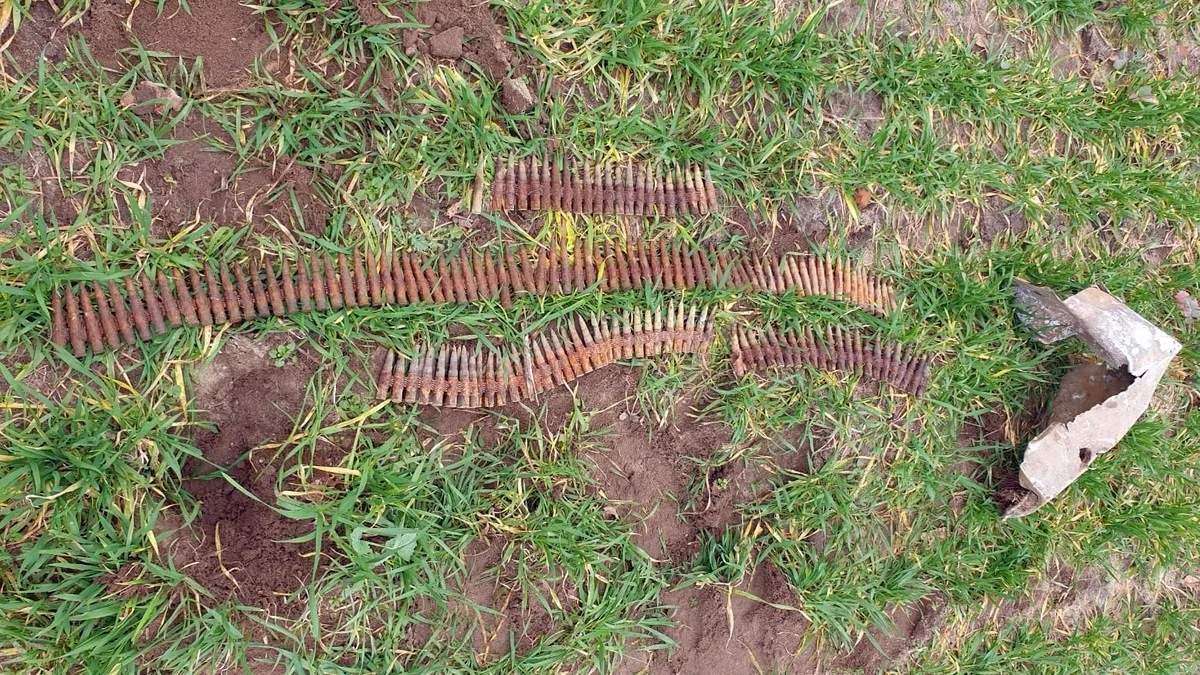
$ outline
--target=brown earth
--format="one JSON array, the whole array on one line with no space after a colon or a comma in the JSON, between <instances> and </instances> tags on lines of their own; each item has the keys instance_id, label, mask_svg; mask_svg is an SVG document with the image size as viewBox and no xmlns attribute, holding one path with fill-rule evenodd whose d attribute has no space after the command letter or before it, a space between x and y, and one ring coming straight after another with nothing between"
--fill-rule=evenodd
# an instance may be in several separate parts
<instances>
[{"instance_id":1,"label":"brown earth","mask_svg":"<svg viewBox=\"0 0 1200 675\"><path fill-rule=\"evenodd\" d=\"M206 83L210 87L226 87L250 80L247 69L271 44L265 28L265 19L237 0L206 0L189 3L190 12L171 2L167 2L161 15L155 2L141 2L132 7L121 0L94 0L84 19L82 32L91 51L103 66L121 72L126 69L122 52L137 43L151 50L202 61Z\"/></svg>"},{"instance_id":2,"label":"brown earth","mask_svg":"<svg viewBox=\"0 0 1200 675\"><path fill-rule=\"evenodd\" d=\"M288 468L279 450L294 428L293 419L304 411L306 381L317 368L317 358L301 349L294 364L277 368L268 353L281 339L258 341L235 334L211 363L196 372L193 403L199 418L215 428L197 430L194 441L204 460L191 460L185 468L185 487L199 503L200 515L171 539L169 554L174 565L210 592L215 603L231 598L242 604L269 610L277 616L294 617L301 612L303 599L296 606L286 596L305 586L321 560L312 558L313 546L282 542L311 532L310 523L288 519L270 508L276 503L277 475ZM218 468L226 468L228 479L216 474Z\"/></svg>"},{"instance_id":3,"label":"brown earth","mask_svg":"<svg viewBox=\"0 0 1200 675\"><path fill-rule=\"evenodd\" d=\"M63 29L53 9L48 2L36 2L31 4L15 35L10 33L0 36L0 46L10 39L9 45L0 52L3 57L12 57L20 74L36 72L39 61L44 58L50 65L60 63L66 56L66 42L72 31L68 29ZM9 72L7 58L0 58L0 72Z\"/></svg>"},{"instance_id":4,"label":"brown earth","mask_svg":"<svg viewBox=\"0 0 1200 675\"><path fill-rule=\"evenodd\" d=\"M700 673L719 673L731 675L757 675L764 672L815 673L818 662L813 652L800 644L808 624L796 612L777 608L721 587L683 589L664 594L664 602L675 607L669 616L678 626L665 632L679 645L672 651L634 654L619 668L621 673L650 673L654 675L690 675ZM751 594L767 602L785 606L792 603L792 595L782 577L772 565L764 564L736 590Z\"/></svg>"}]
</instances>

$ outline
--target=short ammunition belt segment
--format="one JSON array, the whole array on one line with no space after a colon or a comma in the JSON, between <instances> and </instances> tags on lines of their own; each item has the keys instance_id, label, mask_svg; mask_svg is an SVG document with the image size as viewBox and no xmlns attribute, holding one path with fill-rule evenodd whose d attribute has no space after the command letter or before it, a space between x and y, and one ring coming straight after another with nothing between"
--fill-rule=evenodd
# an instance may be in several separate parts
<instances>
[{"instance_id":1,"label":"short ammunition belt segment","mask_svg":"<svg viewBox=\"0 0 1200 675\"><path fill-rule=\"evenodd\" d=\"M391 351L386 352L377 381L378 399L455 408L490 407L527 399L619 360L673 353L706 353L711 343L713 325L708 310L682 304L673 304L665 309L634 311L604 319L596 317L568 319L556 329L548 329L526 339L523 345L489 348L477 341L471 346L442 345L418 350L410 356Z\"/></svg>"},{"instance_id":2,"label":"short ammunition belt segment","mask_svg":"<svg viewBox=\"0 0 1200 675\"><path fill-rule=\"evenodd\" d=\"M539 160L529 157L516 160L511 157L505 162L497 158L491 188L490 211L526 211L551 210L596 215L673 216L678 215L704 215L719 208L718 193L708 168L697 165L625 163L597 163L545 158ZM471 207L475 213L485 211L483 166L476 175Z\"/></svg>"},{"instance_id":3,"label":"short ammunition belt segment","mask_svg":"<svg viewBox=\"0 0 1200 675\"><path fill-rule=\"evenodd\" d=\"M888 383L891 387L921 397L927 388L930 372L930 360L910 348L905 348L895 343L866 340L860 333L830 326L823 335L810 329L776 331L773 327L759 333L739 326L733 331L731 356L734 375L739 377L748 372L765 373L770 370L797 370L806 366L828 371L858 371L868 378Z\"/></svg>"}]
</instances>

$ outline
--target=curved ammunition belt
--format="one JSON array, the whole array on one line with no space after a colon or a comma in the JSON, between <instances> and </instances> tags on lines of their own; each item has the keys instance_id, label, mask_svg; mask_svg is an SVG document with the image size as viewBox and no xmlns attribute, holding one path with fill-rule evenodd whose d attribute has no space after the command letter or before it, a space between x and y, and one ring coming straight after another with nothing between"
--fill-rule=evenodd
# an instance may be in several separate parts
<instances>
[{"instance_id":1,"label":"curved ammunition belt","mask_svg":"<svg viewBox=\"0 0 1200 675\"><path fill-rule=\"evenodd\" d=\"M527 336L523 345L508 345L496 348L477 340L474 347L444 345L416 350L411 356L388 350L377 378L377 399L456 408L492 407L530 398L619 360L671 353L706 353L712 341L713 321L707 310L675 303L665 310L629 311L607 319L578 317L562 322L558 328L544 330L534 337Z\"/></svg>"}]
</instances>

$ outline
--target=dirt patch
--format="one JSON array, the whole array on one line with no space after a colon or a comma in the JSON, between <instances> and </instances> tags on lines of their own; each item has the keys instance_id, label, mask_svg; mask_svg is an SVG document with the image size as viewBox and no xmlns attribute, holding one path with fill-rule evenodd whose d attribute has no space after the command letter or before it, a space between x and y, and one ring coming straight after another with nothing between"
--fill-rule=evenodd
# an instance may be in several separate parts
<instances>
[{"instance_id":1,"label":"dirt patch","mask_svg":"<svg viewBox=\"0 0 1200 675\"><path fill-rule=\"evenodd\" d=\"M20 166L24 176L29 182L33 191L31 197L33 201L32 208L40 208L48 222L52 224L71 224L78 218L82 208L82 200L69 196L64 192L54 161L39 143L33 141L27 151L19 156L0 150L0 163L12 163ZM27 213L27 217L31 218L32 214Z\"/></svg>"},{"instance_id":2,"label":"dirt patch","mask_svg":"<svg viewBox=\"0 0 1200 675\"><path fill-rule=\"evenodd\" d=\"M210 592L215 603L234 597L239 603L270 610L277 615L296 617L303 607L289 606L286 596L304 586L314 570L311 546L281 542L310 532L310 523L287 519L270 508L276 501L276 476L283 467L274 447L261 447L286 440L293 428L293 419L303 413L306 383L318 365L315 357L301 349L294 366L276 368L267 354L273 343L235 335L212 363L196 373L194 402L202 417L216 428L197 431L194 441L205 461L190 460L184 472L191 477L183 485L200 503L200 516L173 538L170 554L175 565ZM212 475L218 466L226 469L228 479ZM178 519L166 519L164 526L178 525Z\"/></svg>"},{"instance_id":3,"label":"dirt patch","mask_svg":"<svg viewBox=\"0 0 1200 675\"><path fill-rule=\"evenodd\" d=\"M193 112L172 131L172 139L178 141L166 149L161 158L125 165L117 176L124 181L141 186L149 196L153 220L152 233L158 238L169 238L191 224L209 221L232 227L249 226L266 236L278 236L280 228L299 229L316 234L323 233L330 207L315 193L314 173L287 157L244 164L233 154L214 147L214 139L228 140L225 131Z\"/></svg>"},{"instance_id":4,"label":"dirt patch","mask_svg":"<svg viewBox=\"0 0 1200 675\"><path fill-rule=\"evenodd\" d=\"M679 645L671 651L633 654L619 667L621 673L650 673L655 675L705 673L757 675L764 672L816 672L818 665L814 653L801 649L801 640L808 625L797 612L782 609L730 592L725 587L687 588L663 594L664 603L674 607L669 616L679 626L667 632ZM795 601L785 581L772 564L764 564L739 589L771 603L787 606Z\"/></svg>"},{"instance_id":5,"label":"dirt patch","mask_svg":"<svg viewBox=\"0 0 1200 675\"><path fill-rule=\"evenodd\" d=\"M125 70L120 52L134 45L135 41L152 50L202 61L206 84L211 87L227 87L248 79L247 67L271 44L265 29L264 18L236 0L211 0L189 3L190 11L186 11L174 2L168 2L160 15L155 2L141 2L132 8L122 0L94 0L83 22L83 31L87 44L102 65L117 70Z\"/></svg>"},{"instance_id":6,"label":"dirt patch","mask_svg":"<svg viewBox=\"0 0 1200 675\"><path fill-rule=\"evenodd\" d=\"M34 2L29 7L14 35L7 32L0 36L0 45L11 38L7 48L0 47L0 73L7 69L8 56L15 61L19 73L35 72L40 61L44 59L51 64L60 63L66 56L66 43L73 31L61 27L58 18L49 2Z\"/></svg>"},{"instance_id":7,"label":"dirt patch","mask_svg":"<svg viewBox=\"0 0 1200 675\"><path fill-rule=\"evenodd\" d=\"M510 655L527 653L543 638L560 628L542 601L557 603L560 611L569 613L578 607L580 601L571 583L562 580L552 588L543 581L533 586L524 586L516 573L519 565L515 560L501 561L506 542L501 536L487 541L478 540L470 545L465 555L467 571L463 592L468 601L476 606L494 611L475 611L471 640L477 663L491 665Z\"/></svg>"},{"instance_id":8,"label":"dirt patch","mask_svg":"<svg viewBox=\"0 0 1200 675\"><path fill-rule=\"evenodd\" d=\"M634 542L655 559L668 560L676 564L688 564L699 550L698 531L711 522L728 520L734 516L710 503L704 503L690 514L680 514L681 504L686 499L694 464L684 458L690 455L709 455L729 438L730 432L723 427L691 425L664 430L653 435L629 420L615 426L610 451L593 455L602 494L619 503L618 512L623 519L636 521Z\"/></svg>"},{"instance_id":9,"label":"dirt patch","mask_svg":"<svg viewBox=\"0 0 1200 675\"><path fill-rule=\"evenodd\" d=\"M882 672L888 665L896 662L918 645L925 643L931 635L933 626L940 621L942 604L939 598L928 597L911 606L894 608L888 614L893 626L888 630L872 629L854 646L848 654L834 659L830 665L836 670L866 673Z\"/></svg>"}]
</instances>

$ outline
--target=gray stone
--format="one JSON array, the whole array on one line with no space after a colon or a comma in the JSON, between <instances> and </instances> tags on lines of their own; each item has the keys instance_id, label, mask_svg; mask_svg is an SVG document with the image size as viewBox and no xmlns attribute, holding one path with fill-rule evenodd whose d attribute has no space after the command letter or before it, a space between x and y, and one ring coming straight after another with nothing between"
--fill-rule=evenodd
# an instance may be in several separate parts
<instances>
[{"instance_id":1,"label":"gray stone","mask_svg":"<svg viewBox=\"0 0 1200 675\"><path fill-rule=\"evenodd\" d=\"M527 85L521 80L513 78L507 78L502 81L501 101L504 108L511 114L522 114L531 110L534 105L534 99Z\"/></svg>"}]
</instances>

